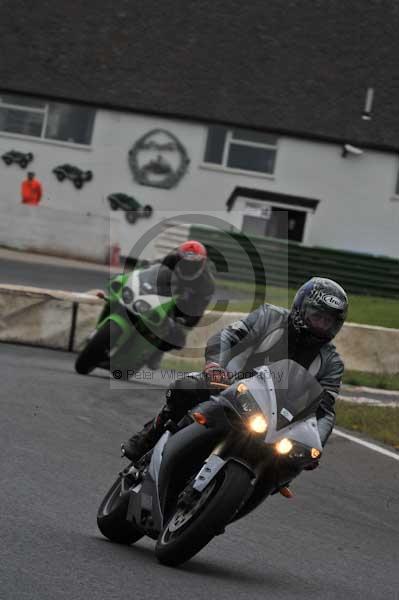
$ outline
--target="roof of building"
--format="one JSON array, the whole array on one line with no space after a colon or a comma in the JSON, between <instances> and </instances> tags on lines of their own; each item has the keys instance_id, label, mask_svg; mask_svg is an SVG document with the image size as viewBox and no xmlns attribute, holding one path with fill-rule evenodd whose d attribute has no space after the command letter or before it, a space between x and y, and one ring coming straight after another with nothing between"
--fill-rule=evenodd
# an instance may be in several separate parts
<instances>
[{"instance_id":1,"label":"roof of building","mask_svg":"<svg viewBox=\"0 0 399 600\"><path fill-rule=\"evenodd\" d=\"M390 150L399 149L399 70L396 65L399 54L399 3L395 0L267 0L167 0L77 0L70 3L41 0L29 4L7 0L0 5L0 46L3 58L0 64L0 85L5 90L79 101L97 105L206 121L228 123L294 135L312 137ZM374 88L374 98L370 120L362 118L368 88Z\"/></svg>"}]
</instances>

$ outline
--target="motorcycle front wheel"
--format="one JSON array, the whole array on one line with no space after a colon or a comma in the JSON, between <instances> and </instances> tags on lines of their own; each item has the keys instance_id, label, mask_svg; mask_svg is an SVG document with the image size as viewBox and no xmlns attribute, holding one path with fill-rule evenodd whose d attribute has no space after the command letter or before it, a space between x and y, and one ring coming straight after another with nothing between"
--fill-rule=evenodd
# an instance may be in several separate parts
<instances>
[{"instance_id":1,"label":"motorcycle front wheel","mask_svg":"<svg viewBox=\"0 0 399 600\"><path fill-rule=\"evenodd\" d=\"M107 493L104 498L98 510L97 517L97 524L101 533L112 542L130 545L137 541L143 537L143 533L130 522L126 520L129 498L129 492L121 492L121 477L119 477Z\"/></svg>"},{"instance_id":2,"label":"motorcycle front wheel","mask_svg":"<svg viewBox=\"0 0 399 600\"><path fill-rule=\"evenodd\" d=\"M161 563L170 566L177 566L189 560L211 541L213 537L224 531L224 527L233 519L246 497L251 484L251 476L248 470L242 465L232 461L222 470L200 495L195 504L190 507L177 505L177 509L159 536L155 550L156 556Z\"/></svg>"},{"instance_id":3,"label":"motorcycle front wheel","mask_svg":"<svg viewBox=\"0 0 399 600\"><path fill-rule=\"evenodd\" d=\"M108 360L110 350L114 345L122 332L121 328L113 321L109 321L100 328L96 332L88 341L88 342L78 356L75 363L75 369L77 373L84 375L88 374L96 368L101 363Z\"/></svg>"}]
</instances>

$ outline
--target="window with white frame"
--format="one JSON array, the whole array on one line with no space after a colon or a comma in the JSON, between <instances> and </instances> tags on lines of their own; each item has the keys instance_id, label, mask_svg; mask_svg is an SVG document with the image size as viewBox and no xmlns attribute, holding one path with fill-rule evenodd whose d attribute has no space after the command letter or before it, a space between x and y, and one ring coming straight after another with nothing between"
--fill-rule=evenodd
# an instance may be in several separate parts
<instances>
[{"instance_id":1,"label":"window with white frame","mask_svg":"<svg viewBox=\"0 0 399 600\"><path fill-rule=\"evenodd\" d=\"M0 132L50 140L55 140L75 144L90 145L94 124L95 110L89 107L57 102L49 102L28 97L0 92Z\"/></svg>"},{"instance_id":2,"label":"window with white frame","mask_svg":"<svg viewBox=\"0 0 399 600\"><path fill-rule=\"evenodd\" d=\"M277 136L256 131L239 128L230 129L222 126L210 126L208 129L208 135L204 158L204 162L209 164L218 165L228 169L268 174L274 174L277 149Z\"/></svg>"}]
</instances>

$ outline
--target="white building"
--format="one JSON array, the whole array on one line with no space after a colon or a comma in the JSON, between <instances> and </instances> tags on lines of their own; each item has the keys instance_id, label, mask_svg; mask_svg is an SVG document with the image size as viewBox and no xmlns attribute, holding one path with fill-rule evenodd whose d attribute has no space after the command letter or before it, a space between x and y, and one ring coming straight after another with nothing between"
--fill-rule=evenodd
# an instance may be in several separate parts
<instances>
[{"instance_id":1,"label":"white building","mask_svg":"<svg viewBox=\"0 0 399 600\"><path fill-rule=\"evenodd\" d=\"M111 222L111 242L118 238L123 255L128 255L135 242L148 230L167 217L192 212L217 214L225 223L251 234L288 238L312 246L321 246L395 257L399 257L399 192L397 188L398 162L396 153L362 147L360 155L354 147L343 153L344 144L227 126L216 126L192 120L182 120L114 110L99 109L0 92L0 157L11 151L33 154L33 160L25 167L0 161L0 244L103 260L106 254ZM135 198L142 206L150 205L153 210L152 216L129 223L123 210L111 211L108 196L117 192ZM43 184L44 193L40 207L20 206L20 184L31 169ZM59 181L53 169L67 164L94 174L79 190L70 179Z\"/></svg>"}]
</instances>

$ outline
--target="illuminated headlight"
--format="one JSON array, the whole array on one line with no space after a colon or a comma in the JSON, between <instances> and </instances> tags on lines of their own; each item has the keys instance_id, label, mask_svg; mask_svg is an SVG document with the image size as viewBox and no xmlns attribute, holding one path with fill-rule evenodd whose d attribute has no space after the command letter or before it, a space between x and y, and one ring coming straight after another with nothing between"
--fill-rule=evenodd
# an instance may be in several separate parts
<instances>
[{"instance_id":1,"label":"illuminated headlight","mask_svg":"<svg viewBox=\"0 0 399 600\"><path fill-rule=\"evenodd\" d=\"M249 427L252 432L262 434L260 433L265 433L267 429L267 422L266 418L262 415L256 415L250 418L248 423Z\"/></svg>"},{"instance_id":2,"label":"illuminated headlight","mask_svg":"<svg viewBox=\"0 0 399 600\"><path fill-rule=\"evenodd\" d=\"M147 302L143 300L138 300L133 304L133 308L135 312L141 314L146 312L151 309L151 305Z\"/></svg>"},{"instance_id":3,"label":"illuminated headlight","mask_svg":"<svg viewBox=\"0 0 399 600\"><path fill-rule=\"evenodd\" d=\"M312 448L310 454L311 452L311 457L314 459L318 459L320 457L321 453L318 449L314 448Z\"/></svg>"},{"instance_id":4,"label":"illuminated headlight","mask_svg":"<svg viewBox=\"0 0 399 600\"><path fill-rule=\"evenodd\" d=\"M283 438L283 439L276 443L275 447L278 453L281 454L287 454L292 450L293 446L292 442L288 439L287 438Z\"/></svg>"},{"instance_id":5,"label":"illuminated headlight","mask_svg":"<svg viewBox=\"0 0 399 600\"><path fill-rule=\"evenodd\" d=\"M237 393L240 394L246 393L248 391L248 387L243 383L239 383L237 387Z\"/></svg>"},{"instance_id":6,"label":"illuminated headlight","mask_svg":"<svg viewBox=\"0 0 399 600\"><path fill-rule=\"evenodd\" d=\"M133 292L130 287L126 286L122 288L122 298L124 303L127 304L131 304L134 298L134 296Z\"/></svg>"}]
</instances>

